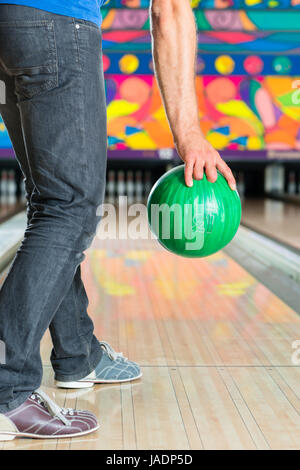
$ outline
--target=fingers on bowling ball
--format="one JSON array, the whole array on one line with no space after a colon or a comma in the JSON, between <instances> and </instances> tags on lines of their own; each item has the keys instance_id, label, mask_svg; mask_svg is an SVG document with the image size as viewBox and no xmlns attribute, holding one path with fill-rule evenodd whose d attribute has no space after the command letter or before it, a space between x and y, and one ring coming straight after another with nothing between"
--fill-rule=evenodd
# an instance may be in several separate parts
<instances>
[{"instance_id":1,"label":"fingers on bowling ball","mask_svg":"<svg viewBox=\"0 0 300 470\"><path fill-rule=\"evenodd\" d=\"M201 180L203 177L203 171L204 173L203 165L204 167L203 163L198 160L199 161L196 161L194 168L194 173L193 175L195 180Z\"/></svg>"},{"instance_id":2,"label":"fingers on bowling ball","mask_svg":"<svg viewBox=\"0 0 300 470\"><path fill-rule=\"evenodd\" d=\"M241 204L238 194L230 190L225 178L219 172L217 182L213 184L208 182L205 172L201 181L194 181L193 188L187 188L185 182L185 169L182 165L171 170L161 177L152 189L148 199L147 207L149 224L151 229L163 247L175 254L190 258L195 258L208 256L222 249L231 241L238 229L241 217Z\"/></svg>"},{"instance_id":3,"label":"fingers on bowling ball","mask_svg":"<svg viewBox=\"0 0 300 470\"><path fill-rule=\"evenodd\" d=\"M231 170L223 160L220 160L220 161L217 165L218 170L221 172L227 181L229 186L232 190L236 190L236 181Z\"/></svg>"},{"instance_id":4,"label":"fingers on bowling ball","mask_svg":"<svg viewBox=\"0 0 300 470\"><path fill-rule=\"evenodd\" d=\"M234 177L230 169L227 169L224 175L228 183L228 184L233 191L237 190L236 189L236 182Z\"/></svg>"},{"instance_id":5,"label":"fingers on bowling ball","mask_svg":"<svg viewBox=\"0 0 300 470\"><path fill-rule=\"evenodd\" d=\"M226 176L226 174L224 175L227 180L228 183L231 189L234 191L236 190L236 182L234 177L231 172L230 170Z\"/></svg>"},{"instance_id":6,"label":"fingers on bowling ball","mask_svg":"<svg viewBox=\"0 0 300 470\"><path fill-rule=\"evenodd\" d=\"M193 185L193 178L194 162L192 161L188 161L185 165L185 182L188 187L192 187Z\"/></svg>"},{"instance_id":7,"label":"fingers on bowling ball","mask_svg":"<svg viewBox=\"0 0 300 470\"><path fill-rule=\"evenodd\" d=\"M209 182L214 183L216 182L217 178L218 177L216 168L214 165L206 164L205 171L207 179Z\"/></svg>"}]
</instances>

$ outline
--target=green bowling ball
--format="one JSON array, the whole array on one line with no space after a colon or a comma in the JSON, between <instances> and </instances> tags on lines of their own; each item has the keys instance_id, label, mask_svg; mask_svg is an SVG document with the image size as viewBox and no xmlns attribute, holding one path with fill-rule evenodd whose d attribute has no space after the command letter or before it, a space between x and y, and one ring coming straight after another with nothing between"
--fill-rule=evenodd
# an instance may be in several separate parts
<instances>
[{"instance_id":1,"label":"green bowling ball","mask_svg":"<svg viewBox=\"0 0 300 470\"><path fill-rule=\"evenodd\" d=\"M190 258L205 257L213 254L225 247L233 238L239 228L241 217L241 203L237 191L231 190L222 174L218 172L218 177L215 183L208 182L205 173L202 180L194 180L193 187L187 187L184 180L184 164L170 170L161 177L152 188L147 203L148 219L151 230L162 246L171 252L181 256Z\"/></svg>"}]
</instances>

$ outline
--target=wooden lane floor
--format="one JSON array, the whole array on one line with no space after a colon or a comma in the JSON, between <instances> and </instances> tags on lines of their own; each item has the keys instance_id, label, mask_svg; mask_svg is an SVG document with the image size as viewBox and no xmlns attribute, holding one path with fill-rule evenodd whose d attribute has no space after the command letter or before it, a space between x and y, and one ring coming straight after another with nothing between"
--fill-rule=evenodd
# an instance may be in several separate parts
<instances>
[{"instance_id":1,"label":"wooden lane floor","mask_svg":"<svg viewBox=\"0 0 300 470\"><path fill-rule=\"evenodd\" d=\"M290 246L300 251L300 239L299 235L300 231L300 205L290 202L285 202L268 198L262 199L243 199L243 205L242 222L247 226Z\"/></svg>"},{"instance_id":2,"label":"wooden lane floor","mask_svg":"<svg viewBox=\"0 0 300 470\"><path fill-rule=\"evenodd\" d=\"M176 257L162 249L155 241L119 240L112 241L96 239L85 260L82 271L90 301L89 312L95 323L96 336L110 342L114 348L143 366L143 378L136 382L120 385L99 385L90 390L70 391L55 389L49 359L51 344L48 332L42 343L42 353L45 370L44 385L46 392L62 406L89 409L96 413L101 423L99 431L89 436L54 442L17 439L3 445L4 449L241 449L300 449L300 366L292 362L293 343L300 339L300 317L262 284L222 252L205 259L192 260Z\"/></svg>"},{"instance_id":3,"label":"wooden lane floor","mask_svg":"<svg viewBox=\"0 0 300 470\"><path fill-rule=\"evenodd\" d=\"M25 209L25 205L24 202L16 202L18 201L9 204L1 203L0 201L0 223L2 223L9 219L20 212Z\"/></svg>"}]
</instances>

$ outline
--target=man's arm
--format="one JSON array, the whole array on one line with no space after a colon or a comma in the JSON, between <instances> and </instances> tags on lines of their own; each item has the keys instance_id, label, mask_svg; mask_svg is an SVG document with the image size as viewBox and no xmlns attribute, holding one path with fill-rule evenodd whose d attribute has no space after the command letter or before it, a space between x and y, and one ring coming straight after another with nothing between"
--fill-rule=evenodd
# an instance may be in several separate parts
<instances>
[{"instance_id":1,"label":"man's arm","mask_svg":"<svg viewBox=\"0 0 300 470\"><path fill-rule=\"evenodd\" d=\"M193 178L202 180L204 168L209 181L214 182L217 178L217 169L225 176L231 188L235 190L235 180L230 169L222 159L219 154L204 137L200 128L199 115L195 85L195 63L197 51L197 37L195 21L189 0L151 0L150 13L153 57L155 73L161 93L166 113L173 136L175 145L180 156L185 163L185 181L188 186L192 186Z\"/></svg>"}]
</instances>

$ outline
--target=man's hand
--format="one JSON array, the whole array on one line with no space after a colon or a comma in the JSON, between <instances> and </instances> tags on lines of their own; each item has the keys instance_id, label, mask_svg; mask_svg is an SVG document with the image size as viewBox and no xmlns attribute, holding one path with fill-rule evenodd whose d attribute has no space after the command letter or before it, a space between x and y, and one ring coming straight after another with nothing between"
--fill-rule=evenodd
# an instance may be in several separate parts
<instances>
[{"instance_id":1,"label":"man's hand","mask_svg":"<svg viewBox=\"0 0 300 470\"><path fill-rule=\"evenodd\" d=\"M199 131L192 132L176 143L177 152L185 163L185 181L187 186L191 187L193 184L193 178L196 180L202 180L204 171L209 182L215 182L217 179L217 169L221 172L226 179L232 191L236 189L236 184L235 179L230 169L219 154L203 136L199 128Z\"/></svg>"},{"instance_id":2,"label":"man's hand","mask_svg":"<svg viewBox=\"0 0 300 470\"><path fill-rule=\"evenodd\" d=\"M219 154L205 139L200 129L199 114L195 84L195 62L197 51L197 37L194 17L189 0L151 0L150 11L154 69L162 97L164 106L170 127L178 153L186 165L185 178L187 186L192 186L193 178L202 179L204 170L209 181L213 183L217 178L217 169L225 176L231 188L235 190L235 181L230 169L222 159Z\"/></svg>"}]
</instances>

